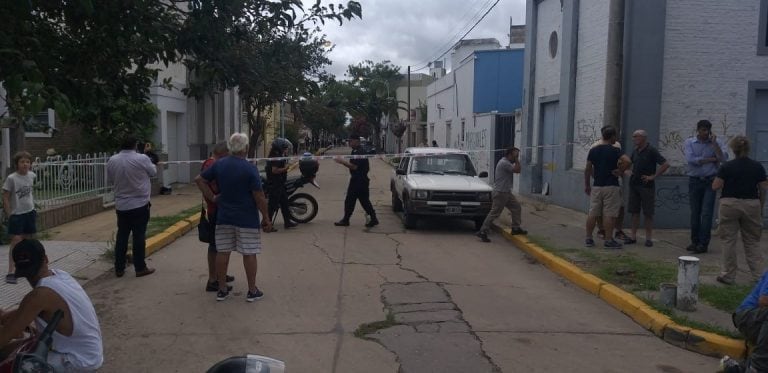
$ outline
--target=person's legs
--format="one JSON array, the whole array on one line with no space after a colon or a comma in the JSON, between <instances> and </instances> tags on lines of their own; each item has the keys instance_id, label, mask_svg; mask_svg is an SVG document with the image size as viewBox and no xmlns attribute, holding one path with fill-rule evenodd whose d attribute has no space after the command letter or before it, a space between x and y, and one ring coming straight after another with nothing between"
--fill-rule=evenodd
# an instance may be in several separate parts
<instances>
[{"instance_id":1,"label":"person's legs","mask_svg":"<svg viewBox=\"0 0 768 373\"><path fill-rule=\"evenodd\" d=\"M136 209L132 211L131 223L133 248L132 247L134 270L138 273L148 269L145 260L146 233L147 227L150 217L150 207L148 203L147 205Z\"/></svg>"},{"instance_id":2,"label":"person's legs","mask_svg":"<svg viewBox=\"0 0 768 373\"><path fill-rule=\"evenodd\" d=\"M690 236L691 244L695 246L700 244L701 216L702 202L704 195L704 191L703 191L698 178L689 177L689 195L690 217L690 230L691 228Z\"/></svg>"},{"instance_id":3,"label":"person's legs","mask_svg":"<svg viewBox=\"0 0 768 373\"><path fill-rule=\"evenodd\" d=\"M522 210L521 205L514 195L515 194L509 193L508 199L505 205L510 212L511 220L511 226L512 230L520 230L522 221L521 222L521 218Z\"/></svg>"},{"instance_id":4,"label":"person's legs","mask_svg":"<svg viewBox=\"0 0 768 373\"><path fill-rule=\"evenodd\" d=\"M208 246L207 254L208 274L208 284L214 284L217 282L216 273L216 264L217 250L215 238L216 217L215 213L208 215L209 225L211 228L211 234L210 232L211 241Z\"/></svg>"},{"instance_id":5,"label":"person's legs","mask_svg":"<svg viewBox=\"0 0 768 373\"><path fill-rule=\"evenodd\" d=\"M622 203L620 189L621 188L617 186L604 187L603 200L603 222L605 230L605 248L616 248L615 246L621 246L615 241L613 233L617 218L619 216Z\"/></svg>"},{"instance_id":6,"label":"person's legs","mask_svg":"<svg viewBox=\"0 0 768 373\"><path fill-rule=\"evenodd\" d=\"M746 260L752 276L752 281L758 281L763 272L763 256L759 246L762 230L762 217L759 200L745 200L739 202L743 205L741 219L740 218L741 235L744 246Z\"/></svg>"},{"instance_id":7,"label":"person's legs","mask_svg":"<svg viewBox=\"0 0 768 373\"><path fill-rule=\"evenodd\" d=\"M641 206L644 217L644 223L646 238L646 245L652 241L653 231L652 233L653 225L653 217L655 213L655 188L643 188L640 192Z\"/></svg>"},{"instance_id":8,"label":"person's legs","mask_svg":"<svg viewBox=\"0 0 768 373\"><path fill-rule=\"evenodd\" d=\"M235 227L230 225L217 225L215 229L215 239L217 252L215 262L215 267L216 279L218 283L219 295L216 295L218 299L223 300L226 296L228 292L226 277L230 255L231 251L235 249L237 240Z\"/></svg>"},{"instance_id":9,"label":"person's legs","mask_svg":"<svg viewBox=\"0 0 768 373\"><path fill-rule=\"evenodd\" d=\"M712 180L703 183L707 186L703 189L703 194L701 208L701 223L699 231L699 244L703 247L703 251L707 251L711 238L711 232L713 221L713 216L716 193L711 187Z\"/></svg>"},{"instance_id":10,"label":"person's legs","mask_svg":"<svg viewBox=\"0 0 768 373\"><path fill-rule=\"evenodd\" d=\"M114 247L115 255L115 268L116 274L120 275L125 270L128 239L131 231L131 227L129 215L127 211L122 211L116 210L117 218L117 230Z\"/></svg>"},{"instance_id":11,"label":"person's legs","mask_svg":"<svg viewBox=\"0 0 768 373\"><path fill-rule=\"evenodd\" d=\"M228 269L228 265L231 251L223 251L220 250L216 255L216 276L219 288L219 291L227 292L228 290L226 280L226 274Z\"/></svg>"},{"instance_id":12,"label":"person's legs","mask_svg":"<svg viewBox=\"0 0 768 373\"><path fill-rule=\"evenodd\" d=\"M374 209L370 200L370 196L369 183L360 183L357 191L359 200L361 205L365 211L371 218L370 224L374 222L378 225L378 220Z\"/></svg>"},{"instance_id":13,"label":"person's legs","mask_svg":"<svg viewBox=\"0 0 768 373\"><path fill-rule=\"evenodd\" d=\"M737 270L737 255L736 251L737 235L739 228L739 218L741 214L738 210L734 208L732 204L733 200L727 198L721 199L720 204L719 215L720 225L718 230L720 237L723 242L723 247L721 268L721 272L718 278L721 282L730 283L734 283Z\"/></svg>"},{"instance_id":14,"label":"person's legs","mask_svg":"<svg viewBox=\"0 0 768 373\"><path fill-rule=\"evenodd\" d=\"M346 223L348 224L351 217L354 211L356 202L358 198L356 189L354 184L351 179L348 186L344 203L344 216L340 222Z\"/></svg>"},{"instance_id":15,"label":"person's legs","mask_svg":"<svg viewBox=\"0 0 768 373\"><path fill-rule=\"evenodd\" d=\"M256 278L258 266L257 255L243 255L243 263L246 275L248 286L249 292L255 292L257 287L256 284Z\"/></svg>"},{"instance_id":16,"label":"person's legs","mask_svg":"<svg viewBox=\"0 0 768 373\"><path fill-rule=\"evenodd\" d=\"M487 234L490 230L491 225L495 219L499 217L504 208L507 203L509 193L504 193L492 192L492 206L489 212L484 221L479 233L483 233Z\"/></svg>"},{"instance_id":17,"label":"person's legs","mask_svg":"<svg viewBox=\"0 0 768 373\"><path fill-rule=\"evenodd\" d=\"M279 197L274 187L270 187L267 191L268 199L268 213L271 219L275 218L275 213L279 207Z\"/></svg>"},{"instance_id":18,"label":"person's legs","mask_svg":"<svg viewBox=\"0 0 768 373\"><path fill-rule=\"evenodd\" d=\"M595 227L598 223L598 220L603 214L604 207L603 202L603 187L593 187L590 196L590 208L587 220L586 227L586 238L591 240ZM602 226L599 227L602 229Z\"/></svg>"}]
</instances>

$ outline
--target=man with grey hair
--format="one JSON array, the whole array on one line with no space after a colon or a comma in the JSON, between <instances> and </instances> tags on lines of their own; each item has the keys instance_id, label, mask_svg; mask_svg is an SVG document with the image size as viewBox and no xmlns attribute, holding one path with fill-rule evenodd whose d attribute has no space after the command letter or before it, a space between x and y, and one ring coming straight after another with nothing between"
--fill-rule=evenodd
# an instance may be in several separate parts
<instances>
[{"instance_id":1,"label":"man with grey hair","mask_svg":"<svg viewBox=\"0 0 768 373\"><path fill-rule=\"evenodd\" d=\"M249 303L259 299L265 294L256 286L257 256L261 251L260 226L266 232L271 232L272 226L258 169L246 159L248 144L248 136L242 133L235 133L230 138L228 144L231 155L219 160L195 178L196 183L206 199L217 203L217 212L215 233L216 251L216 276L218 284L217 301L224 301L228 296L231 289L227 284L226 276L230 253L235 250L242 254L249 289L246 298ZM209 183L215 181L218 187L218 193L214 193ZM259 225L259 211L264 220Z\"/></svg>"},{"instance_id":2,"label":"man with grey hair","mask_svg":"<svg viewBox=\"0 0 768 373\"><path fill-rule=\"evenodd\" d=\"M659 151L648 143L647 134L645 130L640 129L635 131L632 136L632 140L635 147L631 156L632 166L632 173L629 184L629 198L627 210L632 216L632 223L631 236L624 240L624 244L633 244L637 242L637 233L640 223L640 212L643 211L645 230L645 247L653 247L652 235L654 210L655 206L655 179L666 172L670 166L666 159L661 155ZM657 171L657 165L661 166Z\"/></svg>"}]
</instances>

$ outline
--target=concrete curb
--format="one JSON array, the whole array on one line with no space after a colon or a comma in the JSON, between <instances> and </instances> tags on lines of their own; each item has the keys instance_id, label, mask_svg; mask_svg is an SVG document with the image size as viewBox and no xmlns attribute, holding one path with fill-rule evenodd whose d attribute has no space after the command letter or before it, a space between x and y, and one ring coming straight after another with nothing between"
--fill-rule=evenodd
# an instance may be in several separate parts
<instances>
[{"instance_id":1,"label":"concrete curb","mask_svg":"<svg viewBox=\"0 0 768 373\"><path fill-rule=\"evenodd\" d=\"M615 308L628 316L643 327L669 343L688 350L710 356L719 357L726 355L738 359L742 359L747 355L744 341L679 325L667 316L655 310L639 298L632 294L597 277L584 271L572 263L549 252L528 240L527 236L521 235L512 235L509 229L504 229L494 224L494 228L519 248L536 259L552 271L570 281L588 292L597 296Z\"/></svg>"}]
</instances>

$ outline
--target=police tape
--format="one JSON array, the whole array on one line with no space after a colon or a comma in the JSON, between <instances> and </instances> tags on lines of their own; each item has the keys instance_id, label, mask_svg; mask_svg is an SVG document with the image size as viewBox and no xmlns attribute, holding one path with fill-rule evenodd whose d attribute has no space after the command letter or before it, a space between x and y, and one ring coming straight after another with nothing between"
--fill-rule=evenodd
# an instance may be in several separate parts
<instances>
[{"instance_id":1,"label":"police tape","mask_svg":"<svg viewBox=\"0 0 768 373\"><path fill-rule=\"evenodd\" d=\"M401 153L352 154L324 155L308 155L310 154L282 157L270 157L246 158L249 162L254 163L277 161L296 162L306 160L314 160L318 161L323 160L348 159L387 159L409 157L427 157L443 155L462 154L489 153L505 152L507 148L501 149L473 149L469 150L453 149L449 149L438 151L425 151ZM74 166L81 165L88 166L105 165L107 162L95 162L72 160L62 160L49 162L36 162L32 166L59 165L70 165ZM518 148L522 151L524 150L543 149L553 149L566 146L583 145L582 143L572 143L540 145L524 147ZM162 161L157 164L161 165L184 165L201 164L208 159L202 159L200 160L184 160Z\"/></svg>"}]
</instances>

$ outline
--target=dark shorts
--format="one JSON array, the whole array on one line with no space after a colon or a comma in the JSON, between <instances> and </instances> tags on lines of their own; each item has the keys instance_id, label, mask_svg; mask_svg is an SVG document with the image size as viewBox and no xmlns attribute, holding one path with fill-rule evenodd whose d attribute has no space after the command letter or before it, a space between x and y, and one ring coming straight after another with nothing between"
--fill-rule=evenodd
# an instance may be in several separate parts
<instances>
[{"instance_id":1,"label":"dark shorts","mask_svg":"<svg viewBox=\"0 0 768 373\"><path fill-rule=\"evenodd\" d=\"M645 216L653 217L655 209L655 188L651 188L643 186L634 185L630 185L629 192L629 198L627 208L628 213L633 214L638 214L642 211Z\"/></svg>"},{"instance_id":2,"label":"dark shorts","mask_svg":"<svg viewBox=\"0 0 768 373\"><path fill-rule=\"evenodd\" d=\"M31 235L37 233L36 224L36 220L37 214L35 210L34 210L24 214L15 215L11 215L8 221L8 235Z\"/></svg>"}]
</instances>

